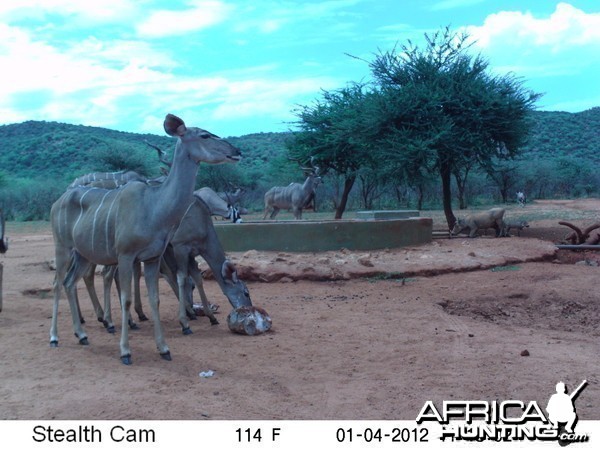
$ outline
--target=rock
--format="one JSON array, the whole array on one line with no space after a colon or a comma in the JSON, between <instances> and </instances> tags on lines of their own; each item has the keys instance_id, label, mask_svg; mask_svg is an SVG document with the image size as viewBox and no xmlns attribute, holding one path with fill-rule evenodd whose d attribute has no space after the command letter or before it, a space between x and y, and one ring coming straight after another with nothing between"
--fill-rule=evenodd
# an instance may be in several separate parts
<instances>
[{"instance_id":1,"label":"rock","mask_svg":"<svg viewBox=\"0 0 600 450\"><path fill-rule=\"evenodd\" d=\"M528 350L527 349L523 350L520 354L522 356L530 356L530 354Z\"/></svg>"},{"instance_id":2,"label":"rock","mask_svg":"<svg viewBox=\"0 0 600 450\"><path fill-rule=\"evenodd\" d=\"M374 265L371 260L371 255L367 254L361 256L357 259L358 263L366 267L373 267Z\"/></svg>"},{"instance_id":3,"label":"rock","mask_svg":"<svg viewBox=\"0 0 600 450\"><path fill-rule=\"evenodd\" d=\"M272 320L266 311L262 308L250 306L242 306L231 311L227 318L228 327L232 332L249 335L251 336L263 333L271 329L272 324Z\"/></svg>"}]
</instances>

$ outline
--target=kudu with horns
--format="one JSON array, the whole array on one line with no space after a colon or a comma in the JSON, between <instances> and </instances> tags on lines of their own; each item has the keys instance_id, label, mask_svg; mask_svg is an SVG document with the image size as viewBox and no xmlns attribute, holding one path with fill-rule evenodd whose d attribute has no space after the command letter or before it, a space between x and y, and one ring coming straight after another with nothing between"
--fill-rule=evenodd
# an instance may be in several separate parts
<instances>
[{"instance_id":1,"label":"kudu with horns","mask_svg":"<svg viewBox=\"0 0 600 450\"><path fill-rule=\"evenodd\" d=\"M265 220L270 211L270 219L274 219L281 209L293 211L294 218L298 220L302 218L302 211L306 206L321 180L319 173L319 168L313 164L313 158L311 158L311 167L301 167L307 177L303 184L297 183L292 183L286 187L278 186L273 187L265 193L264 199L265 209L263 218Z\"/></svg>"},{"instance_id":2,"label":"kudu with horns","mask_svg":"<svg viewBox=\"0 0 600 450\"><path fill-rule=\"evenodd\" d=\"M121 361L125 364L132 364L128 324L134 262L144 262L145 279L154 323L154 337L160 355L167 360L171 359L170 351L164 337L159 314L158 275L161 257L182 219L193 203L193 190L199 162L214 163L237 162L240 158L240 150L209 132L195 127L188 128L180 118L170 114L165 117L164 128L167 134L178 138L170 172L162 184L153 187L141 182L130 182L116 190L82 187L76 187L65 192L53 205L51 211L51 221L55 243L56 274L50 342L52 346L58 346L57 318L61 287L65 281L71 256L78 261L78 270L69 271L70 281L66 290L71 311L74 333L82 344L87 344L87 335L80 322L76 300L76 281L89 269L89 264L118 265L122 308L120 350Z\"/></svg>"}]
</instances>

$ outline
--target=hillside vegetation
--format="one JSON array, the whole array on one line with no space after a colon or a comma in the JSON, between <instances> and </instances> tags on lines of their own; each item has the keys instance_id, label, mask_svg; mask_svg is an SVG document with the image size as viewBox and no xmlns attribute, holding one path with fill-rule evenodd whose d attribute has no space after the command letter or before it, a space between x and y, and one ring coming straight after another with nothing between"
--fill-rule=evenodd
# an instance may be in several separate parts
<instances>
[{"instance_id":1,"label":"hillside vegetation","mask_svg":"<svg viewBox=\"0 0 600 450\"><path fill-rule=\"evenodd\" d=\"M160 165L156 151L147 145L145 141L171 152L175 142L172 138L156 134L136 134L102 128L51 122L28 121L23 123L0 126L0 205L9 219L30 220L47 218L50 206L74 178L88 172L133 169L148 177L160 175ZM527 146L516 161L509 163L516 189L524 189L530 198L585 196L599 195L600 191L600 177L597 170L600 156L600 107L577 113L535 111L533 115L534 126ZM219 191L241 185L246 189L245 203L252 208L261 209L264 192L273 185L285 185L292 181L303 181L303 175L298 165L288 159L286 144L289 133L258 133L227 139L242 150L244 159L236 166L201 166L197 186L208 185ZM412 187L399 185L390 180L380 180L378 189L370 190L371 196L362 195L364 186L358 186L351 200L350 208L379 207L409 207L414 199ZM497 187L485 174L476 172L470 175L467 193L471 204L498 201ZM319 190L319 207L330 210L329 194L339 188L339 180L326 176ZM439 187L433 179L426 193L426 206L438 207Z\"/></svg>"}]
</instances>

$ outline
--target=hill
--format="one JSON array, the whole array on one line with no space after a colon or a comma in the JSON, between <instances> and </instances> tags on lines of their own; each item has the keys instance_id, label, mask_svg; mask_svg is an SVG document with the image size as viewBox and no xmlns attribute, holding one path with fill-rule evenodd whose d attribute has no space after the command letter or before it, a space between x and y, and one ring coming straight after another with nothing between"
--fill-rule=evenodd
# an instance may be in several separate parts
<instances>
[{"instance_id":1,"label":"hill","mask_svg":"<svg viewBox=\"0 0 600 450\"><path fill-rule=\"evenodd\" d=\"M524 152L524 158L543 158L569 156L592 160L596 162L600 162L600 107L596 107L579 113L537 111L533 113L534 124L529 143Z\"/></svg>"},{"instance_id":2,"label":"hill","mask_svg":"<svg viewBox=\"0 0 600 450\"><path fill-rule=\"evenodd\" d=\"M145 143L148 142L170 152L174 147L174 139L167 136L123 132L103 128L42 121L28 121L23 123L0 126L0 193L0 204L9 219L29 220L47 217L50 205L73 179L87 172L133 169L148 177L160 175L160 165L156 152ZM533 126L528 145L515 163L518 168L515 181L535 198L596 195L600 190L600 180L595 169L600 160L600 107L577 113L536 111L532 113ZM297 165L287 159L286 143L291 133L257 133L227 139L242 150L243 158L238 165L204 166L199 174L198 185L210 186L218 190L228 189L233 185L244 186L247 190L245 205L261 209L263 193L273 185L286 185L291 181L301 181L303 176ZM409 204L416 195L411 186L406 186L404 201L397 197L399 187L382 180L378 207L398 207L399 202ZM485 173L474 173L470 179L472 201L477 194L493 198L497 188L487 182ZM336 180L331 179L321 185L321 201L328 201L336 194ZM426 193L426 201L434 207L439 200L434 180ZM357 193L354 207L368 207Z\"/></svg>"},{"instance_id":3,"label":"hill","mask_svg":"<svg viewBox=\"0 0 600 450\"><path fill-rule=\"evenodd\" d=\"M175 139L169 137L150 134L140 134L117 131L104 128L43 121L29 121L21 123L0 126L0 171L12 178L54 178L66 181L87 172L98 171L136 170L147 176L159 174L159 164L156 152L146 145L146 141L170 152L174 148ZM260 133L227 139L241 149L245 157L260 163L266 163L284 152L285 143L288 133Z\"/></svg>"},{"instance_id":4,"label":"hill","mask_svg":"<svg viewBox=\"0 0 600 450\"><path fill-rule=\"evenodd\" d=\"M155 152L146 145L145 140L166 150L173 149L174 141L171 137L149 134L140 134L117 131L104 128L42 121L28 121L22 123L0 126L0 170L7 176L19 178L73 178L85 172L134 168L147 175L158 173L158 164ZM533 113L533 132L523 154L523 159L552 158L567 156L600 161L600 106L578 113L537 111ZM285 142L290 133L257 133L238 137L228 137L230 142L242 149L247 167L267 164L285 155Z\"/></svg>"}]
</instances>

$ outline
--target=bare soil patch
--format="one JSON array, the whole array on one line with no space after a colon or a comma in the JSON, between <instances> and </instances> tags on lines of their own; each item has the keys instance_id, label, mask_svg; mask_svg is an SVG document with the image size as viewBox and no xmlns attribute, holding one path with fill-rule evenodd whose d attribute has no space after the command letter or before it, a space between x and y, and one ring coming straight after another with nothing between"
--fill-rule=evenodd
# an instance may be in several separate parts
<instances>
[{"instance_id":1,"label":"bare soil patch","mask_svg":"<svg viewBox=\"0 0 600 450\"><path fill-rule=\"evenodd\" d=\"M585 226L600 218L600 200L534 202L523 209L509 207L508 216L526 218L532 225L517 237L497 239L492 237L440 239L419 247L366 252L337 251L314 254L251 252L230 254L247 282L255 305L267 309L273 320L273 331L252 337L230 333L225 320L231 307L210 276L204 285L212 302L219 304L219 326L211 326L204 317L192 325L195 334L184 337L177 322L177 301L165 282L161 282L161 319L173 357L171 363L161 359L155 348L151 323L140 323L141 330L130 333L134 364L128 368L119 362L118 334L108 334L96 319L82 284L79 292L91 345L81 347L73 336L66 298L60 304L60 347L52 349L48 345L54 273L47 264L53 257L52 237L47 227L38 229L9 224L10 249L4 256L4 306L0 316L0 419L414 419L426 400L495 399L537 400L544 407L559 380L572 388L586 378L589 383L576 402L580 420L600 419L600 394L598 364L600 333L599 252L557 251L554 245L570 230L556 223L561 219ZM198 376L209 369L215 372L209 379ZM96 287L101 292L102 281L97 276ZM116 306L113 319L121 320ZM438 216L433 222L444 228Z\"/></svg>"}]
</instances>

